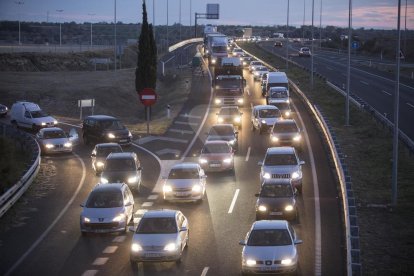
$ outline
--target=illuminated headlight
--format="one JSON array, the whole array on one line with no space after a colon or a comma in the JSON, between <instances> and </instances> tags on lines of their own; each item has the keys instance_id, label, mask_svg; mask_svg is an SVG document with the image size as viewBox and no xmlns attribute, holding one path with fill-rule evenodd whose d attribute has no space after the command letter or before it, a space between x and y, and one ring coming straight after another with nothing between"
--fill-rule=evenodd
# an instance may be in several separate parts
<instances>
[{"instance_id":1,"label":"illuminated headlight","mask_svg":"<svg viewBox=\"0 0 414 276\"><path fill-rule=\"evenodd\" d=\"M239 123L241 120L241 118L239 117L235 117L234 120L235 122Z\"/></svg>"},{"instance_id":2,"label":"illuminated headlight","mask_svg":"<svg viewBox=\"0 0 414 276\"><path fill-rule=\"evenodd\" d=\"M270 177L271 177L269 173L264 173L263 176L264 179L270 179Z\"/></svg>"},{"instance_id":3,"label":"illuminated headlight","mask_svg":"<svg viewBox=\"0 0 414 276\"><path fill-rule=\"evenodd\" d=\"M108 183L108 179L101 177L101 183L105 184Z\"/></svg>"},{"instance_id":4,"label":"illuminated headlight","mask_svg":"<svg viewBox=\"0 0 414 276\"><path fill-rule=\"evenodd\" d=\"M240 104L243 104L244 101L243 98L240 98L236 101Z\"/></svg>"},{"instance_id":5,"label":"illuminated headlight","mask_svg":"<svg viewBox=\"0 0 414 276\"><path fill-rule=\"evenodd\" d=\"M209 51L210 50L205 50L205 54L206 52L208 55Z\"/></svg>"},{"instance_id":6,"label":"illuminated headlight","mask_svg":"<svg viewBox=\"0 0 414 276\"><path fill-rule=\"evenodd\" d=\"M230 47L227 47L227 50L230 50Z\"/></svg>"},{"instance_id":7,"label":"illuminated headlight","mask_svg":"<svg viewBox=\"0 0 414 276\"><path fill-rule=\"evenodd\" d=\"M167 244L164 248L165 251L176 251L177 249L177 247L175 243L171 243Z\"/></svg>"},{"instance_id":8,"label":"illuminated headlight","mask_svg":"<svg viewBox=\"0 0 414 276\"><path fill-rule=\"evenodd\" d=\"M68 148L72 147L72 143L70 142L68 142L64 144L64 147Z\"/></svg>"},{"instance_id":9,"label":"illuminated headlight","mask_svg":"<svg viewBox=\"0 0 414 276\"><path fill-rule=\"evenodd\" d=\"M266 121L265 120L261 120L262 125L263 124L266 124Z\"/></svg>"},{"instance_id":10,"label":"illuminated headlight","mask_svg":"<svg viewBox=\"0 0 414 276\"><path fill-rule=\"evenodd\" d=\"M234 51L233 56L237 56L237 53L235 52Z\"/></svg>"},{"instance_id":11,"label":"illuminated headlight","mask_svg":"<svg viewBox=\"0 0 414 276\"><path fill-rule=\"evenodd\" d=\"M46 123L45 122L41 122L41 126L46 126Z\"/></svg>"},{"instance_id":12,"label":"illuminated headlight","mask_svg":"<svg viewBox=\"0 0 414 276\"><path fill-rule=\"evenodd\" d=\"M100 161L98 161L97 163L96 161L96 166L99 167L103 167L104 165L104 163Z\"/></svg>"},{"instance_id":13,"label":"illuminated headlight","mask_svg":"<svg viewBox=\"0 0 414 276\"><path fill-rule=\"evenodd\" d=\"M216 63L216 59L212 59L211 61L213 65L214 64Z\"/></svg>"},{"instance_id":14,"label":"illuminated headlight","mask_svg":"<svg viewBox=\"0 0 414 276\"><path fill-rule=\"evenodd\" d=\"M133 243L131 246L131 251L136 252L142 251L142 247L138 244L137 243Z\"/></svg>"},{"instance_id":15,"label":"illuminated headlight","mask_svg":"<svg viewBox=\"0 0 414 276\"><path fill-rule=\"evenodd\" d=\"M83 217L83 222L88 223L90 222L90 219L87 217Z\"/></svg>"},{"instance_id":16,"label":"illuminated headlight","mask_svg":"<svg viewBox=\"0 0 414 276\"><path fill-rule=\"evenodd\" d=\"M294 172L293 174L292 172L291 178L294 179L298 179L300 175L299 174L298 172Z\"/></svg>"},{"instance_id":17,"label":"illuminated headlight","mask_svg":"<svg viewBox=\"0 0 414 276\"><path fill-rule=\"evenodd\" d=\"M258 72L254 72L255 77L256 76L259 76L261 74Z\"/></svg>"},{"instance_id":18,"label":"illuminated headlight","mask_svg":"<svg viewBox=\"0 0 414 276\"><path fill-rule=\"evenodd\" d=\"M52 144L47 144L44 146L48 149L50 149L54 147L54 145Z\"/></svg>"},{"instance_id":19,"label":"illuminated headlight","mask_svg":"<svg viewBox=\"0 0 414 276\"><path fill-rule=\"evenodd\" d=\"M225 120L221 117L219 117L218 120L219 123L223 123L224 121Z\"/></svg>"},{"instance_id":20,"label":"illuminated headlight","mask_svg":"<svg viewBox=\"0 0 414 276\"><path fill-rule=\"evenodd\" d=\"M115 138L115 135L113 133L109 133L107 134L108 138L113 139Z\"/></svg>"},{"instance_id":21,"label":"illuminated headlight","mask_svg":"<svg viewBox=\"0 0 414 276\"><path fill-rule=\"evenodd\" d=\"M243 61L243 64L244 66L247 65L247 62Z\"/></svg>"},{"instance_id":22,"label":"illuminated headlight","mask_svg":"<svg viewBox=\"0 0 414 276\"><path fill-rule=\"evenodd\" d=\"M198 184L197 184L193 186L192 189L193 192L198 192L196 193L201 192L202 188L202 186Z\"/></svg>"},{"instance_id":23,"label":"illuminated headlight","mask_svg":"<svg viewBox=\"0 0 414 276\"><path fill-rule=\"evenodd\" d=\"M272 136L271 139L274 143L275 142L279 141L279 138L275 136Z\"/></svg>"},{"instance_id":24,"label":"illuminated headlight","mask_svg":"<svg viewBox=\"0 0 414 276\"><path fill-rule=\"evenodd\" d=\"M138 180L137 176L132 176L134 177L129 177L127 181L129 184L136 183Z\"/></svg>"},{"instance_id":25,"label":"illuminated headlight","mask_svg":"<svg viewBox=\"0 0 414 276\"><path fill-rule=\"evenodd\" d=\"M57 125L58 123L58 121L56 119L54 122L54 125Z\"/></svg>"},{"instance_id":26,"label":"illuminated headlight","mask_svg":"<svg viewBox=\"0 0 414 276\"><path fill-rule=\"evenodd\" d=\"M164 193L167 193L172 192L172 187L169 185L164 185L163 188Z\"/></svg>"},{"instance_id":27,"label":"illuminated headlight","mask_svg":"<svg viewBox=\"0 0 414 276\"><path fill-rule=\"evenodd\" d=\"M132 134L129 130L128 135L130 137L132 137Z\"/></svg>"},{"instance_id":28,"label":"illuminated headlight","mask_svg":"<svg viewBox=\"0 0 414 276\"><path fill-rule=\"evenodd\" d=\"M227 158L223 160L223 163L229 164L233 161L232 160L231 158Z\"/></svg>"},{"instance_id":29,"label":"illuminated headlight","mask_svg":"<svg viewBox=\"0 0 414 276\"><path fill-rule=\"evenodd\" d=\"M287 98L286 103L289 103L291 101L288 99Z\"/></svg>"},{"instance_id":30,"label":"illuminated headlight","mask_svg":"<svg viewBox=\"0 0 414 276\"><path fill-rule=\"evenodd\" d=\"M259 211L263 212L267 211L267 207L263 205L260 205L258 208Z\"/></svg>"},{"instance_id":31,"label":"illuminated headlight","mask_svg":"<svg viewBox=\"0 0 414 276\"><path fill-rule=\"evenodd\" d=\"M240 61L244 60L243 59L243 57L240 57Z\"/></svg>"},{"instance_id":32,"label":"illuminated headlight","mask_svg":"<svg viewBox=\"0 0 414 276\"><path fill-rule=\"evenodd\" d=\"M291 205L287 205L284 210L287 211L293 211L293 206Z\"/></svg>"},{"instance_id":33,"label":"illuminated headlight","mask_svg":"<svg viewBox=\"0 0 414 276\"><path fill-rule=\"evenodd\" d=\"M215 103L217 104L221 104L221 99L215 99Z\"/></svg>"},{"instance_id":34,"label":"illuminated headlight","mask_svg":"<svg viewBox=\"0 0 414 276\"><path fill-rule=\"evenodd\" d=\"M246 261L246 265L248 266L252 266L256 265L256 261L251 259L247 259Z\"/></svg>"},{"instance_id":35,"label":"illuminated headlight","mask_svg":"<svg viewBox=\"0 0 414 276\"><path fill-rule=\"evenodd\" d=\"M206 164L208 161L205 159L204 158L200 158L199 161L200 164Z\"/></svg>"},{"instance_id":36,"label":"illuminated headlight","mask_svg":"<svg viewBox=\"0 0 414 276\"><path fill-rule=\"evenodd\" d=\"M282 265L288 265L292 264L292 259L283 259L281 262Z\"/></svg>"},{"instance_id":37,"label":"illuminated headlight","mask_svg":"<svg viewBox=\"0 0 414 276\"><path fill-rule=\"evenodd\" d=\"M125 214L120 214L116 216L113 220L115 222L119 222L125 219Z\"/></svg>"},{"instance_id":38,"label":"illuminated headlight","mask_svg":"<svg viewBox=\"0 0 414 276\"><path fill-rule=\"evenodd\" d=\"M286 111L285 114L286 117L289 117L290 115L290 111Z\"/></svg>"},{"instance_id":39,"label":"illuminated headlight","mask_svg":"<svg viewBox=\"0 0 414 276\"><path fill-rule=\"evenodd\" d=\"M232 145L234 145L236 141L235 139L231 140L228 142Z\"/></svg>"},{"instance_id":40,"label":"illuminated headlight","mask_svg":"<svg viewBox=\"0 0 414 276\"><path fill-rule=\"evenodd\" d=\"M300 141L301 140L301 136L299 135L296 136L292 139L295 141Z\"/></svg>"}]
</instances>

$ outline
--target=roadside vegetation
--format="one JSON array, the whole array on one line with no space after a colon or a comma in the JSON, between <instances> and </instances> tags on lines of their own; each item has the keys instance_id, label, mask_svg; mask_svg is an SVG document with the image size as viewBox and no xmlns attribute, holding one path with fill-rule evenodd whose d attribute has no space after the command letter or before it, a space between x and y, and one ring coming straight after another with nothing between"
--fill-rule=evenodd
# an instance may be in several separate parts
<instances>
[{"instance_id":1,"label":"roadside vegetation","mask_svg":"<svg viewBox=\"0 0 414 276\"><path fill-rule=\"evenodd\" d=\"M14 142L10 139L5 137L0 137L0 194L1 196L4 192L18 181L25 166L26 157L23 151L17 147Z\"/></svg>"},{"instance_id":2,"label":"roadside vegetation","mask_svg":"<svg viewBox=\"0 0 414 276\"><path fill-rule=\"evenodd\" d=\"M345 120L345 98L326 85L324 81L315 76L314 91L310 90L310 73L305 71L290 64L287 75L323 113L325 118L329 120L335 132L344 153L352 180L352 185L357 203L358 222L360 230L360 238L362 275L410 275L414 269L414 265L412 261L414 257L414 222L412 218L414 211L414 158L403 144L399 144L398 189L398 206L390 208L391 198L392 140L392 136L388 129L380 124L368 113L358 109L351 105L350 114L350 126L344 126ZM242 43L241 47L284 72L285 70L286 62L280 58L260 48L257 44L249 43Z\"/></svg>"}]
</instances>

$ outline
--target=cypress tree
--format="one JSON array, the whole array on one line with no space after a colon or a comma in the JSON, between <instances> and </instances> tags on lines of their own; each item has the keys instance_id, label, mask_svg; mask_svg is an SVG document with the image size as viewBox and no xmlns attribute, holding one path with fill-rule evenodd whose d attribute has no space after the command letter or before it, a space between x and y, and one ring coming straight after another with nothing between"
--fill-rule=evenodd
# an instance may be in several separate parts
<instances>
[{"instance_id":1,"label":"cypress tree","mask_svg":"<svg viewBox=\"0 0 414 276\"><path fill-rule=\"evenodd\" d=\"M151 64L150 68L151 80L150 78L151 87L155 89L156 85L157 71L157 48L154 36L153 29L153 25L151 24L149 24L149 34L151 53Z\"/></svg>"}]
</instances>

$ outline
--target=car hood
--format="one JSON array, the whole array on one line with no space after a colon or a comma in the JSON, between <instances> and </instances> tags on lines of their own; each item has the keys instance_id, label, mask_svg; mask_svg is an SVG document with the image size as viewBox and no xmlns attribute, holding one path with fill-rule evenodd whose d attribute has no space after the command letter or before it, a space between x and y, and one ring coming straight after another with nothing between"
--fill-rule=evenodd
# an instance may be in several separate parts
<instances>
[{"instance_id":1,"label":"car hood","mask_svg":"<svg viewBox=\"0 0 414 276\"><path fill-rule=\"evenodd\" d=\"M262 171L275 174L284 174L296 172L301 169L299 165L289 165L287 166L264 166Z\"/></svg>"},{"instance_id":2,"label":"car hood","mask_svg":"<svg viewBox=\"0 0 414 276\"><path fill-rule=\"evenodd\" d=\"M101 177L102 177L107 179L109 183L114 182L123 182L127 183L128 178L131 177L136 176L138 175L136 171L103 171Z\"/></svg>"},{"instance_id":3,"label":"car hood","mask_svg":"<svg viewBox=\"0 0 414 276\"><path fill-rule=\"evenodd\" d=\"M286 258L290 258L294 259L297 253L294 245L288 245L286 246L244 246L242 255L244 259L267 260L281 260Z\"/></svg>"},{"instance_id":4,"label":"car hood","mask_svg":"<svg viewBox=\"0 0 414 276\"><path fill-rule=\"evenodd\" d=\"M279 138L284 139L292 138L297 136L298 134L299 136L299 132L292 132L276 133L277 132L273 133L273 135Z\"/></svg>"},{"instance_id":5,"label":"car hood","mask_svg":"<svg viewBox=\"0 0 414 276\"><path fill-rule=\"evenodd\" d=\"M54 123L57 120L50 116L46 116L44 117L36 118L32 118L32 120L35 124L39 124L39 126L42 122L48 124Z\"/></svg>"},{"instance_id":6,"label":"car hood","mask_svg":"<svg viewBox=\"0 0 414 276\"><path fill-rule=\"evenodd\" d=\"M138 243L141 247L152 246L161 246L163 247L170 243L176 243L179 238L179 234L178 233L166 234L142 234L136 233L133 235L132 242L134 243Z\"/></svg>"},{"instance_id":7,"label":"car hood","mask_svg":"<svg viewBox=\"0 0 414 276\"><path fill-rule=\"evenodd\" d=\"M125 128L126 129L112 130L107 130L106 129L105 134L112 133L117 137L128 137L129 133L129 130Z\"/></svg>"},{"instance_id":8,"label":"car hood","mask_svg":"<svg viewBox=\"0 0 414 276\"><path fill-rule=\"evenodd\" d=\"M214 141L219 140L230 141L235 139L235 136L231 135L226 136L216 135L210 135L207 137L207 141Z\"/></svg>"},{"instance_id":9,"label":"car hood","mask_svg":"<svg viewBox=\"0 0 414 276\"><path fill-rule=\"evenodd\" d=\"M54 138L52 139L41 139L37 140L42 144L44 145L48 144L52 144L55 145L64 144L70 141L69 140L68 138Z\"/></svg>"},{"instance_id":10,"label":"car hood","mask_svg":"<svg viewBox=\"0 0 414 276\"><path fill-rule=\"evenodd\" d=\"M199 179L167 179L165 183L167 184L165 185L170 185L175 188L193 188L191 187L195 184L199 184L200 183Z\"/></svg>"},{"instance_id":11,"label":"car hood","mask_svg":"<svg viewBox=\"0 0 414 276\"><path fill-rule=\"evenodd\" d=\"M124 207L104 208L90 208L84 207L82 211L81 215L90 219L93 219L104 218L104 221L112 221L113 218L120 214L125 212Z\"/></svg>"},{"instance_id":12,"label":"car hood","mask_svg":"<svg viewBox=\"0 0 414 276\"><path fill-rule=\"evenodd\" d=\"M215 160L219 160L221 161L228 158L230 158L233 156L229 153L204 153L200 155L200 159Z\"/></svg>"},{"instance_id":13,"label":"car hood","mask_svg":"<svg viewBox=\"0 0 414 276\"><path fill-rule=\"evenodd\" d=\"M295 205L295 199L291 197L273 198L267 198L261 197L257 199L256 206L263 205L270 207L269 209L284 209L285 206L290 205Z\"/></svg>"},{"instance_id":14,"label":"car hood","mask_svg":"<svg viewBox=\"0 0 414 276\"><path fill-rule=\"evenodd\" d=\"M266 123L266 125L274 125L274 123L278 120L280 119L276 117L271 117L273 118L260 118L260 121L264 120Z\"/></svg>"}]
</instances>

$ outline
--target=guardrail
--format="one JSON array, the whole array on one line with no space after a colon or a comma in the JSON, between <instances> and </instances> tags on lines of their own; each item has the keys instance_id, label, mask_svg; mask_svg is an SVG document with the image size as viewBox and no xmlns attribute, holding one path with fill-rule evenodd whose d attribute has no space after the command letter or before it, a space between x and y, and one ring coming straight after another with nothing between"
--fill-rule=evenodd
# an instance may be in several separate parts
<instances>
[{"instance_id":1,"label":"guardrail","mask_svg":"<svg viewBox=\"0 0 414 276\"><path fill-rule=\"evenodd\" d=\"M25 170L20 180L6 191L0 197L0 218L4 215L23 194L31 184L36 176L40 168L40 148L38 144L34 138L28 134L22 131L16 129L11 126L3 124L0 124L1 135L12 139L22 147L25 152L32 152L32 157Z\"/></svg>"},{"instance_id":2,"label":"guardrail","mask_svg":"<svg viewBox=\"0 0 414 276\"><path fill-rule=\"evenodd\" d=\"M347 274L348 276L361 274L361 270L359 244L359 229L357 225L357 220L355 202L351 185L351 179L346 168L344 171L344 160L340 150L338 142L335 136L330 132L332 131L317 107L313 105L306 96L299 88L296 84L289 80L290 85L294 88L293 90L298 94L312 113L317 121L326 139L334 163L337 176L338 177L342 196L342 201L345 229ZM277 69L257 57L246 51L245 52L269 67L270 70L279 71Z\"/></svg>"},{"instance_id":3,"label":"guardrail","mask_svg":"<svg viewBox=\"0 0 414 276\"><path fill-rule=\"evenodd\" d=\"M195 38L191 39L185 40L173 45L168 48L168 52L171 52L175 50L180 47L181 47L190 43L201 42L203 42L203 38Z\"/></svg>"}]
</instances>

